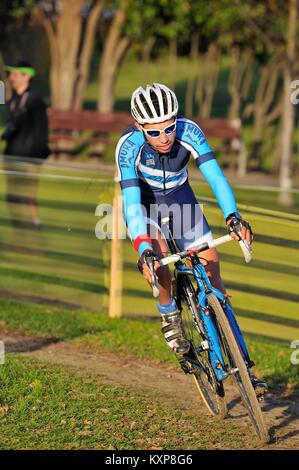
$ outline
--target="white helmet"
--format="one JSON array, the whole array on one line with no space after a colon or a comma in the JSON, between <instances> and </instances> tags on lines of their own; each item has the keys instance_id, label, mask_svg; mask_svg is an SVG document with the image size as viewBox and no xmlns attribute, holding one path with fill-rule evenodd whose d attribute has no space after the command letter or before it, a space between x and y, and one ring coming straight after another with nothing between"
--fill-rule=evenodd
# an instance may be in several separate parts
<instances>
[{"instance_id":1,"label":"white helmet","mask_svg":"<svg viewBox=\"0 0 299 470\"><path fill-rule=\"evenodd\" d=\"M178 111L178 102L175 93L166 86L158 83L154 83L151 85L147 85L146 88L140 87L133 92L131 100L131 114L139 124L152 123L158 123L166 121L177 115Z\"/></svg>"}]
</instances>

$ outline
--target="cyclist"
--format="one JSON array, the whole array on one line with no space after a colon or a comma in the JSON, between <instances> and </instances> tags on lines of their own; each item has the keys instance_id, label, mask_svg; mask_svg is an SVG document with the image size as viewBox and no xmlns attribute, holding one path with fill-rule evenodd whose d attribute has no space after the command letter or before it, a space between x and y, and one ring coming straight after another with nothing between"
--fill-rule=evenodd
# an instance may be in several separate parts
<instances>
[{"instance_id":1,"label":"cyclist","mask_svg":"<svg viewBox=\"0 0 299 470\"><path fill-rule=\"evenodd\" d=\"M190 186L188 180L187 165L191 155L214 192L224 216L229 232L234 239L239 239L234 227L241 227L242 239L251 245L252 233L249 223L242 218L238 212L233 192L202 132L198 125L185 117L178 116L178 103L175 93L164 85L157 83L144 87L140 87L133 92L131 99L131 112L135 121L134 125L127 129L119 140L116 150L116 159L124 206L124 214L129 233L132 239L134 247L139 254L138 267L147 281L151 283L152 273L146 261L151 257L158 279L160 291L157 307L161 315L162 331L169 347L178 354L186 354L189 349L189 343L182 330L180 313L171 292L171 275L168 266L160 267L157 260L168 254L167 245L160 229L162 217L169 216L179 249L184 250L204 242L212 240L211 230ZM204 252L207 273L213 286L217 288L228 297L220 275L219 258L216 249L209 249ZM267 388L267 384L251 374L251 378L257 394L264 393Z\"/></svg>"}]
</instances>

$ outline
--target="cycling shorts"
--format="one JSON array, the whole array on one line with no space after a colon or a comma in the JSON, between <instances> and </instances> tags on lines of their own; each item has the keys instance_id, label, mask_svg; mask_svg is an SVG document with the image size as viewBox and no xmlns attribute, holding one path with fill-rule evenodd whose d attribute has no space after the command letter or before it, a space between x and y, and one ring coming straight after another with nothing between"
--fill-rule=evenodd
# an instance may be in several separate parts
<instances>
[{"instance_id":1,"label":"cycling shorts","mask_svg":"<svg viewBox=\"0 0 299 470\"><path fill-rule=\"evenodd\" d=\"M158 229L167 238L169 238L169 232L166 225L161 224L164 218L169 219L169 224L172 230L174 240L181 251L204 242L209 241L213 239L210 227L205 217L201 206L196 199L192 189L187 181L170 193L163 195L158 195L153 192L141 192L141 203L143 207L143 213L147 222L150 226L150 235L153 240L155 237L155 229Z\"/></svg>"}]
</instances>

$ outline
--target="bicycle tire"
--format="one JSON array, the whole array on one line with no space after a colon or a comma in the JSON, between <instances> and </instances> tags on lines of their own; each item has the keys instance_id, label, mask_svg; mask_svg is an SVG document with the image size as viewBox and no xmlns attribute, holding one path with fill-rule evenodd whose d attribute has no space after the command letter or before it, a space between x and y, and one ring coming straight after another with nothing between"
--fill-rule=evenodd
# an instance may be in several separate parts
<instances>
[{"instance_id":1,"label":"bicycle tire","mask_svg":"<svg viewBox=\"0 0 299 470\"><path fill-rule=\"evenodd\" d=\"M192 376L200 396L210 414L220 419L224 419L227 414L227 409L223 384L217 380L209 360L208 351L198 352L199 346L203 340L198 327L201 322L196 305L197 305L197 298L192 283L188 278L184 276L184 282L181 277L183 294L180 299L182 318L182 327L185 334L191 345L190 350L194 359L189 363L193 371ZM188 353L185 358L188 363Z\"/></svg>"},{"instance_id":2,"label":"bicycle tire","mask_svg":"<svg viewBox=\"0 0 299 470\"><path fill-rule=\"evenodd\" d=\"M216 296L212 295L208 297L208 303L215 315L217 322L223 348L230 366L232 370L237 369L233 375L239 389L240 394L244 404L247 409L250 419L260 440L264 443L269 443L270 437L263 418L261 409L251 382L247 368L242 357L241 352L227 318Z\"/></svg>"}]
</instances>

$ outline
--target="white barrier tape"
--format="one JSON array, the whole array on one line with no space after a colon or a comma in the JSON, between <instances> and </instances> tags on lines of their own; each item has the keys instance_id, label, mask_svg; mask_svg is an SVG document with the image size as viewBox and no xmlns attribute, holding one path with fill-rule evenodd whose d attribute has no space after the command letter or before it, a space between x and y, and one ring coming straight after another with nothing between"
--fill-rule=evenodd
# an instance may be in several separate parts
<instances>
[{"instance_id":1,"label":"white barrier tape","mask_svg":"<svg viewBox=\"0 0 299 470\"><path fill-rule=\"evenodd\" d=\"M93 178L74 176L61 175L37 173L31 172L26 172L11 170L0 170L0 174L14 175L18 176L31 177L50 179L65 180L91 182L89 181L98 182L109 182L114 183L114 181L112 180L107 179L103 178Z\"/></svg>"},{"instance_id":2,"label":"white barrier tape","mask_svg":"<svg viewBox=\"0 0 299 470\"><path fill-rule=\"evenodd\" d=\"M252 212L256 214L275 217L285 219L291 219L295 222L299 221L299 214L284 212L276 211L269 209L246 205L242 204L238 204L238 208L245 211L250 212ZM218 205L217 200L213 198L200 196L196 193L195 196L198 201L208 202Z\"/></svg>"}]
</instances>

